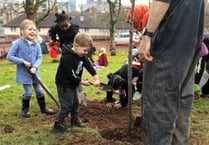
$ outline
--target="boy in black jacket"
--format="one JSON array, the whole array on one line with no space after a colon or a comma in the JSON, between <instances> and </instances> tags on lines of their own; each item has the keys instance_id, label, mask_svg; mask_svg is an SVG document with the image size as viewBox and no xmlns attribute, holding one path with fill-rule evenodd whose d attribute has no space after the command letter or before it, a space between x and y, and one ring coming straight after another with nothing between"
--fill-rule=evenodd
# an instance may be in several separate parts
<instances>
[{"instance_id":1,"label":"boy in black jacket","mask_svg":"<svg viewBox=\"0 0 209 145\"><path fill-rule=\"evenodd\" d=\"M88 80L81 80L83 69L84 66L93 77L94 79L94 86L99 86L100 82L95 70L94 69L87 58L86 54L87 54L90 47L92 47L92 38L88 35L84 33L78 33L75 37L73 45L71 44L63 45L62 54L62 55L56 76L56 84L61 108L55 122L53 130L56 131L64 132L69 131L67 127L65 126L64 122L65 116L66 118L70 112L71 114L71 125L74 126L81 127L85 127L85 126L81 121L78 115L78 107L79 103L76 88L81 84L89 87L90 83Z\"/></svg>"}]
</instances>

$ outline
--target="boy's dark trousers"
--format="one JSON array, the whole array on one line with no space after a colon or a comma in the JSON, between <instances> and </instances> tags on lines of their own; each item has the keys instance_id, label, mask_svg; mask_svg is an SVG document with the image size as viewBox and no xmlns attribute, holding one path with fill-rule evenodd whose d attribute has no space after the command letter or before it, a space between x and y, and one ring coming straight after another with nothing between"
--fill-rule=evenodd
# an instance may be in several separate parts
<instances>
[{"instance_id":1,"label":"boy's dark trousers","mask_svg":"<svg viewBox=\"0 0 209 145\"><path fill-rule=\"evenodd\" d=\"M81 127L85 127L82 123L78 115L78 109L79 103L76 88L65 88L57 85L57 89L60 103L61 107L61 108L57 117L57 121L58 120L63 123L66 116L67 117L71 112L71 125L74 126Z\"/></svg>"}]
</instances>

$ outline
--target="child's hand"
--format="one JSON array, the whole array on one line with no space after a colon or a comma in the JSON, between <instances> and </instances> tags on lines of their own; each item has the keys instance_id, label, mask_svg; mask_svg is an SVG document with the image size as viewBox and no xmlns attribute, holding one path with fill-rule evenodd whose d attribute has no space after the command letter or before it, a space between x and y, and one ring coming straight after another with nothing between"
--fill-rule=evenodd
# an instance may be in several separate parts
<instances>
[{"instance_id":1,"label":"child's hand","mask_svg":"<svg viewBox=\"0 0 209 145\"><path fill-rule=\"evenodd\" d=\"M114 106L115 109L118 109L122 107L123 106L119 103L116 103Z\"/></svg>"},{"instance_id":2,"label":"child's hand","mask_svg":"<svg viewBox=\"0 0 209 145\"><path fill-rule=\"evenodd\" d=\"M94 86L97 87L101 86L100 85L100 81L99 80L95 80L94 82Z\"/></svg>"},{"instance_id":3,"label":"child's hand","mask_svg":"<svg viewBox=\"0 0 209 145\"><path fill-rule=\"evenodd\" d=\"M30 70L31 74L35 74L36 72L36 68L34 67L33 66Z\"/></svg>"},{"instance_id":4,"label":"child's hand","mask_svg":"<svg viewBox=\"0 0 209 145\"><path fill-rule=\"evenodd\" d=\"M112 110L113 106L113 103L108 103L105 105L105 109L109 110L107 111Z\"/></svg>"},{"instance_id":5,"label":"child's hand","mask_svg":"<svg viewBox=\"0 0 209 145\"><path fill-rule=\"evenodd\" d=\"M27 61L23 61L23 63L26 67L30 67L31 65L31 63Z\"/></svg>"},{"instance_id":6,"label":"child's hand","mask_svg":"<svg viewBox=\"0 0 209 145\"><path fill-rule=\"evenodd\" d=\"M82 79L81 84L85 86L90 86L91 84L92 83L88 80L83 80Z\"/></svg>"},{"instance_id":7,"label":"child's hand","mask_svg":"<svg viewBox=\"0 0 209 145\"><path fill-rule=\"evenodd\" d=\"M94 85L95 87L99 87L100 85L99 77L96 75L94 77Z\"/></svg>"}]
</instances>

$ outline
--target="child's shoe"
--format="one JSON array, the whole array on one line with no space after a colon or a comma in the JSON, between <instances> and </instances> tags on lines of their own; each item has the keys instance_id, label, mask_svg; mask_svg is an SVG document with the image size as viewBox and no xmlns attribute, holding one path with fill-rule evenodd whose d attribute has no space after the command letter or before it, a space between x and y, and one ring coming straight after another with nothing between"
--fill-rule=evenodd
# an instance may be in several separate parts
<instances>
[{"instance_id":1,"label":"child's shoe","mask_svg":"<svg viewBox=\"0 0 209 145\"><path fill-rule=\"evenodd\" d=\"M29 107L30 99L28 99L28 100L23 98L22 101L22 116L25 117L30 117Z\"/></svg>"},{"instance_id":2,"label":"child's shoe","mask_svg":"<svg viewBox=\"0 0 209 145\"><path fill-rule=\"evenodd\" d=\"M53 110L46 107L45 99L44 95L43 97L38 97L37 95L37 100L39 104L41 112L48 115L52 115L56 113L56 112L53 111Z\"/></svg>"},{"instance_id":3,"label":"child's shoe","mask_svg":"<svg viewBox=\"0 0 209 145\"><path fill-rule=\"evenodd\" d=\"M63 122L61 122L58 120L56 120L53 128L53 131L58 132L64 133L65 132L69 132L70 131Z\"/></svg>"},{"instance_id":4,"label":"child's shoe","mask_svg":"<svg viewBox=\"0 0 209 145\"><path fill-rule=\"evenodd\" d=\"M77 127L86 128L86 127L82 122L78 116L76 117L72 117L71 120L71 127Z\"/></svg>"}]
</instances>

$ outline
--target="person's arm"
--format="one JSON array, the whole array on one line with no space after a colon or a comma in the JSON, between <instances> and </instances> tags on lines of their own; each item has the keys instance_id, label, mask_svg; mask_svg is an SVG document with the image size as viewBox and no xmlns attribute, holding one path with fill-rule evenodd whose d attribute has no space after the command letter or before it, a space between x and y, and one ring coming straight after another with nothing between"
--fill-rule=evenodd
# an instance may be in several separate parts
<instances>
[{"instance_id":1,"label":"person's arm","mask_svg":"<svg viewBox=\"0 0 209 145\"><path fill-rule=\"evenodd\" d=\"M204 0L204 1L205 11L206 9L208 4L208 0Z\"/></svg>"},{"instance_id":2,"label":"person's arm","mask_svg":"<svg viewBox=\"0 0 209 145\"><path fill-rule=\"evenodd\" d=\"M150 14L147 26L146 25L147 31L154 33L162 20L168 9L170 4L170 0L153 0L151 4L150 13ZM139 49L139 57L140 59L144 59L148 61L152 61L153 58L152 57L150 54L151 38L152 37L146 36L142 36L142 40Z\"/></svg>"},{"instance_id":3,"label":"person's arm","mask_svg":"<svg viewBox=\"0 0 209 145\"><path fill-rule=\"evenodd\" d=\"M113 96L113 91L108 91L106 92L106 96L107 104L106 102L105 107L107 110L111 110L112 109L114 104L114 100L112 96Z\"/></svg>"},{"instance_id":4,"label":"person's arm","mask_svg":"<svg viewBox=\"0 0 209 145\"><path fill-rule=\"evenodd\" d=\"M36 60L34 64L32 64L32 68L33 67L37 69L38 69L42 61L42 54L40 45L37 45L37 53Z\"/></svg>"},{"instance_id":5,"label":"person's arm","mask_svg":"<svg viewBox=\"0 0 209 145\"><path fill-rule=\"evenodd\" d=\"M51 41L52 39L53 43L56 42L56 37L57 31L56 33L57 29L56 31L56 25L55 25L51 27L49 31L49 36Z\"/></svg>"},{"instance_id":6,"label":"person's arm","mask_svg":"<svg viewBox=\"0 0 209 145\"><path fill-rule=\"evenodd\" d=\"M24 59L17 56L18 55L19 47L19 41L18 40L15 42L14 43L11 48L10 48L8 53L7 56L7 60L11 61L17 64L25 63L24 62L25 60Z\"/></svg>"},{"instance_id":7,"label":"person's arm","mask_svg":"<svg viewBox=\"0 0 209 145\"><path fill-rule=\"evenodd\" d=\"M84 57L83 55L84 58L83 59L84 65L83 63L84 66L87 70L92 76L96 75L96 71L95 70L88 59L86 55Z\"/></svg>"},{"instance_id":8,"label":"person's arm","mask_svg":"<svg viewBox=\"0 0 209 145\"><path fill-rule=\"evenodd\" d=\"M98 75L97 75L95 70L88 59L87 56L84 56L83 62L84 60L84 66L91 75L93 76L94 80L94 86L97 87L98 87L100 83Z\"/></svg>"}]
</instances>

